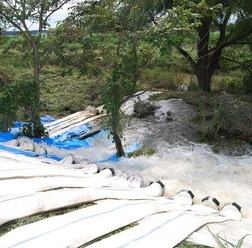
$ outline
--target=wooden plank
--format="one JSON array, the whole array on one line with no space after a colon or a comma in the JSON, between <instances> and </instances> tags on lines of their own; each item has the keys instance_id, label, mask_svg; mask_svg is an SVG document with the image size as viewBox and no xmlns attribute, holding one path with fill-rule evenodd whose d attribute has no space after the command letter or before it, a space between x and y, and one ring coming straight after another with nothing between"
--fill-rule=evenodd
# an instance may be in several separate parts
<instances>
[{"instance_id":1,"label":"wooden plank","mask_svg":"<svg viewBox=\"0 0 252 248\"><path fill-rule=\"evenodd\" d=\"M80 111L78 112L77 112L73 114L69 115L54 121L44 124L45 128L49 129L49 130L60 125L65 122L68 122L69 120L77 118L82 115L86 113L84 111Z\"/></svg>"},{"instance_id":2,"label":"wooden plank","mask_svg":"<svg viewBox=\"0 0 252 248\"><path fill-rule=\"evenodd\" d=\"M52 137L54 137L60 135L65 132L69 131L69 130L78 126L80 126L88 123L92 121L105 116L105 114L100 114L102 115L97 115L91 116L77 123L72 123L72 124L67 126L64 128L62 128L52 132L49 132L49 136Z\"/></svg>"},{"instance_id":3,"label":"wooden plank","mask_svg":"<svg viewBox=\"0 0 252 248\"><path fill-rule=\"evenodd\" d=\"M70 126L70 129L73 128L73 125L76 124L79 126L81 125L80 122L93 116L95 115L90 113L84 113L86 114L82 114L82 115L75 118L74 118L62 123L59 125L50 129L49 130L49 134L51 135L56 132L60 130L69 128Z\"/></svg>"}]
</instances>

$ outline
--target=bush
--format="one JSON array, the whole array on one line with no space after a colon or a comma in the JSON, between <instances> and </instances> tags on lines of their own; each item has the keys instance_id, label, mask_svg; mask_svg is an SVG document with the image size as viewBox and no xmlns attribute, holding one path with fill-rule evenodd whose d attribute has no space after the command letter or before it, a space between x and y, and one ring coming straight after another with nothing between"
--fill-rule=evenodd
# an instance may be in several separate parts
<instances>
[{"instance_id":1,"label":"bush","mask_svg":"<svg viewBox=\"0 0 252 248\"><path fill-rule=\"evenodd\" d=\"M250 74L244 76L243 81L243 93L252 95L252 73L248 73Z\"/></svg>"},{"instance_id":2,"label":"bush","mask_svg":"<svg viewBox=\"0 0 252 248\"><path fill-rule=\"evenodd\" d=\"M2 89L0 96L0 119L1 117L0 130L3 131L8 131L14 124L14 122L18 120L23 121L30 121L30 114L32 110L33 106L34 92L34 84L30 81L16 81L12 83L5 85Z\"/></svg>"},{"instance_id":3,"label":"bush","mask_svg":"<svg viewBox=\"0 0 252 248\"><path fill-rule=\"evenodd\" d=\"M200 110L199 113L201 121L200 134L201 136L200 141L214 141L219 135L223 135L229 137L237 137L250 143L252 142L251 138L252 136L252 108L251 104L244 102L240 101L236 99L230 95L221 95L214 99L211 107L207 106L207 102L203 100L202 101L199 107Z\"/></svg>"},{"instance_id":4,"label":"bush","mask_svg":"<svg viewBox=\"0 0 252 248\"><path fill-rule=\"evenodd\" d=\"M154 112L158 107L154 104L148 101L138 101L134 106L134 116L140 118L147 117L145 116L152 115Z\"/></svg>"}]
</instances>

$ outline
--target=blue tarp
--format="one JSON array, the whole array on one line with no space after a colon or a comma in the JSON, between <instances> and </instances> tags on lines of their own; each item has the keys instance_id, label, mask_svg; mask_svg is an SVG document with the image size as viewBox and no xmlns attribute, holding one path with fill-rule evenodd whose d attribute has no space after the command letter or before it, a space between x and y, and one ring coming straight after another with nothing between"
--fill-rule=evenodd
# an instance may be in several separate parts
<instances>
[{"instance_id":1,"label":"blue tarp","mask_svg":"<svg viewBox=\"0 0 252 248\"><path fill-rule=\"evenodd\" d=\"M50 116L45 116L41 117L41 122L42 124L49 123L56 120L54 117Z\"/></svg>"},{"instance_id":2,"label":"blue tarp","mask_svg":"<svg viewBox=\"0 0 252 248\"><path fill-rule=\"evenodd\" d=\"M121 159L125 159L124 157L118 158L116 153L107 159L100 161L99 162L99 163L110 162L117 162L123 160ZM139 142L134 142L136 143L131 144L131 146L129 146L129 147L125 149L125 154L128 154L135 151L139 148L140 145Z\"/></svg>"},{"instance_id":3,"label":"blue tarp","mask_svg":"<svg viewBox=\"0 0 252 248\"><path fill-rule=\"evenodd\" d=\"M92 147L93 139L94 136L101 136L102 140L106 140L103 136L108 136L107 132L103 130L100 132L89 138L80 140L79 137L84 134L91 130L92 130L92 126L88 125L89 124L85 124L77 127L74 127L68 131L65 132L55 137L49 138L36 138L30 139L34 142L38 144L46 144L49 146L53 146L58 148L63 149L73 150L79 148L85 148ZM0 142L6 142L11 140L17 138L17 136L20 132L22 128L23 124L22 122L16 122L14 128L9 132L0 132ZM33 157L39 155L34 152L29 152L14 148L11 148L0 144L0 149L1 149L15 153L22 154ZM135 151L139 146L139 142L137 142L133 144L128 148L124 150L126 154ZM120 160L117 156L115 151L115 154L107 159L98 162L116 162ZM45 116L40 119L43 124L55 121L55 118L49 116ZM62 158L48 154L45 156L57 160L61 160ZM111 140L107 139L108 143L111 143ZM106 146L106 144L103 145Z\"/></svg>"},{"instance_id":4,"label":"blue tarp","mask_svg":"<svg viewBox=\"0 0 252 248\"><path fill-rule=\"evenodd\" d=\"M5 146L1 144L0 145L0 149L3 150L16 154L20 154L25 155L31 157L37 157L38 155L37 153L23 150L11 147ZM59 161L63 158L61 158L59 157L54 155L46 154L48 155L44 155L42 156L46 157Z\"/></svg>"},{"instance_id":5,"label":"blue tarp","mask_svg":"<svg viewBox=\"0 0 252 248\"><path fill-rule=\"evenodd\" d=\"M73 128L55 137L51 138L31 138L32 141L38 144L46 144L49 146L53 146L62 149L66 149L71 150L76 149L82 147L91 147L87 140L79 140L79 136L87 132L93 128L89 125L81 125L81 126ZM0 132L0 142L6 142L17 138L21 131L24 123L20 122L15 122L13 128L8 132ZM7 147L9 146L0 145L0 149L8 151L17 154L21 154L32 157L39 156L35 152L31 152L20 150L22 149ZM55 118L49 116L40 117L43 124L55 121ZM57 160L63 159L53 155L48 154L44 156Z\"/></svg>"},{"instance_id":6,"label":"blue tarp","mask_svg":"<svg viewBox=\"0 0 252 248\"><path fill-rule=\"evenodd\" d=\"M0 142L6 142L16 138L15 135L12 134L7 132L0 132Z\"/></svg>"},{"instance_id":7,"label":"blue tarp","mask_svg":"<svg viewBox=\"0 0 252 248\"><path fill-rule=\"evenodd\" d=\"M77 138L92 129L92 126L85 124L80 126L71 128L71 129L55 137L51 138L37 138L31 139L36 143L45 143L50 146L54 146L58 148L67 149L71 150L82 147L90 147L90 144L85 140L79 140L79 138ZM15 136L19 134L22 128L23 124L22 122L15 122L15 126L11 129L9 133L6 133L6 137L9 137L9 139L3 139L1 142L1 137L0 139L1 143L2 142L10 140L14 138L15 138ZM42 124L51 123L49 122L55 121L55 117L46 116L42 116L41 119Z\"/></svg>"},{"instance_id":8,"label":"blue tarp","mask_svg":"<svg viewBox=\"0 0 252 248\"><path fill-rule=\"evenodd\" d=\"M83 125L71 128L70 130L63 133L55 137L54 139L58 139L58 140L63 142L64 141L68 140L73 137L78 137L86 133L92 129L93 128L89 125L83 124Z\"/></svg>"}]
</instances>

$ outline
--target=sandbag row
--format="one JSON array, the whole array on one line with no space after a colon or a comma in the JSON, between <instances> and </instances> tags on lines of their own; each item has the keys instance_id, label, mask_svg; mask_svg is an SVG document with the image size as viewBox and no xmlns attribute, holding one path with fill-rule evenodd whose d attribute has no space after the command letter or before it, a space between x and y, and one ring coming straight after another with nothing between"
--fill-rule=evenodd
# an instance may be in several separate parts
<instances>
[{"instance_id":1,"label":"sandbag row","mask_svg":"<svg viewBox=\"0 0 252 248\"><path fill-rule=\"evenodd\" d=\"M163 242L159 243L159 247L173 247L184 239L195 230L209 222L221 222L232 219L241 220L241 214L234 204L230 204L224 207L220 212L206 205L197 205L197 212L190 204L192 200L185 204L181 204L181 200L177 201L176 196L172 199L162 199L161 201L145 200L108 200L99 202L99 204L58 216L51 217L34 223L17 228L1 237L0 240L0 247L78 247L91 241L99 237L126 226L144 219L139 225L116 235L91 246L98 247L107 247L108 244L113 244L113 247L145 247L149 244L154 245L158 240ZM230 211L234 213L233 218L230 214ZM180 206L180 210L173 210Z\"/></svg>"}]
</instances>

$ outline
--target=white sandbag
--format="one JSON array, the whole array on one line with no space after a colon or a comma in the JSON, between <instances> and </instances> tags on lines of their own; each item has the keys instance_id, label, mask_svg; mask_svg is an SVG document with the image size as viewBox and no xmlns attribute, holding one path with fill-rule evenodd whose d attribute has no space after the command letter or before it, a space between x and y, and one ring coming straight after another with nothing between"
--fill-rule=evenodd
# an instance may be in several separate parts
<instances>
[{"instance_id":1,"label":"white sandbag","mask_svg":"<svg viewBox=\"0 0 252 248\"><path fill-rule=\"evenodd\" d=\"M140 175L136 174L134 175L133 175L128 179L129 185L129 187L135 188L139 188L143 186L144 181L142 177Z\"/></svg>"},{"instance_id":2,"label":"white sandbag","mask_svg":"<svg viewBox=\"0 0 252 248\"><path fill-rule=\"evenodd\" d=\"M25 140L21 142L20 141L19 147L17 147L25 151L29 151L34 152L35 150L35 146L33 142L31 141Z\"/></svg>"},{"instance_id":3,"label":"white sandbag","mask_svg":"<svg viewBox=\"0 0 252 248\"><path fill-rule=\"evenodd\" d=\"M66 167L64 163L70 163L75 159L70 154L64 159L60 162L54 161L53 165L52 163L48 164L46 159L37 160L36 158L31 158L24 156L16 156L16 159L9 157L2 157L0 167L0 179L23 178L33 177L40 176L67 176L86 177L85 173L80 169L75 169L70 167ZM8 156L11 153L4 153Z\"/></svg>"},{"instance_id":4,"label":"white sandbag","mask_svg":"<svg viewBox=\"0 0 252 248\"><path fill-rule=\"evenodd\" d=\"M122 181L114 180L113 177L103 177L107 175L107 171L105 175L99 175L100 173L88 177L68 176L55 176L41 177L21 178L5 180L0 180L0 197L3 196L22 194L27 194L49 190L57 189L62 188L82 188L93 187L97 188L102 187L111 187L117 188L130 189L129 185ZM135 190L143 193L150 196L155 197L160 196L160 192L162 192L161 186L157 183L143 188L136 188Z\"/></svg>"},{"instance_id":5,"label":"white sandbag","mask_svg":"<svg viewBox=\"0 0 252 248\"><path fill-rule=\"evenodd\" d=\"M18 147L20 144L18 139L14 139L10 140L2 143L5 145L12 147Z\"/></svg>"},{"instance_id":6,"label":"white sandbag","mask_svg":"<svg viewBox=\"0 0 252 248\"><path fill-rule=\"evenodd\" d=\"M113 247L128 247L132 248L145 247L155 247L158 239L158 246L162 248L170 248L174 247L182 241L189 235L196 230L202 226L208 223L215 222L223 222L230 219L236 219L238 214L241 220L241 214L236 208L236 212L233 217L232 215L225 216L224 211L220 214L215 214L208 210L212 208L203 205L198 205L197 209L199 210L201 206L202 208L200 212L186 211L174 211L166 213L158 213L149 217L144 218L138 225L97 242L87 247L91 248L95 248L112 247L108 244L113 244ZM214 213L216 211L212 209Z\"/></svg>"},{"instance_id":7,"label":"white sandbag","mask_svg":"<svg viewBox=\"0 0 252 248\"><path fill-rule=\"evenodd\" d=\"M98 173L99 169L98 165L94 163L88 163L90 164L85 164L87 165L83 166L82 170L84 174L88 174L90 175Z\"/></svg>"},{"instance_id":8,"label":"white sandbag","mask_svg":"<svg viewBox=\"0 0 252 248\"><path fill-rule=\"evenodd\" d=\"M156 181L158 182L151 183L148 187L143 188L143 191L147 190L146 191L148 192L145 192L153 196L162 196L164 192L165 185L160 181Z\"/></svg>"},{"instance_id":9,"label":"white sandbag","mask_svg":"<svg viewBox=\"0 0 252 248\"><path fill-rule=\"evenodd\" d=\"M47 150L44 146L40 145L35 147L35 151L38 155L42 156L40 155L46 156L47 154Z\"/></svg>"},{"instance_id":10,"label":"white sandbag","mask_svg":"<svg viewBox=\"0 0 252 248\"><path fill-rule=\"evenodd\" d=\"M52 167L50 168L46 167L42 168L31 167L29 168L19 168L13 169L8 168L7 170L2 170L0 176L0 180L6 179L21 178L37 177L54 176L70 176L78 178L83 178L88 177L80 170L72 170L61 168L62 169Z\"/></svg>"},{"instance_id":11,"label":"white sandbag","mask_svg":"<svg viewBox=\"0 0 252 248\"><path fill-rule=\"evenodd\" d=\"M75 162L75 158L74 154L68 154L68 155L63 158L63 159L58 162L59 164L66 165L74 164Z\"/></svg>"},{"instance_id":12,"label":"white sandbag","mask_svg":"<svg viewBox=\"0 0 252 248\"><path fill-rule=\"evenodd\" d=\"M59 216L52 217L44 220L17 228L4 235L0 239L0 247L4 248L7 247L14 247L18 248L25 247L37 247L35 248L44 247L77 247L91 240L139 220L146 216L163 211L162 206L156 204L152 201L112 201L110 200L98 205L89 207L69 213Z\"/></svg>"},{"instance_id":13,"label":"white sandbag","mask_svg":"<svg viewBox=\"0 0 252 248\"><path fill-rule=\"evenodd\" d=\"M154 200L153 198L139 191L124 189L101 188L97 189L93 188L86 188L84 189L70 189L52 190L44 192L39 192L31 194L24 194L8 196L0 198L0 225L9 221L28 216L33 214L45 212L50 210L54 210L58 208L67 207L82 203L93 202L102 199L150 199Z\"/></svg>"}]
</instances>

